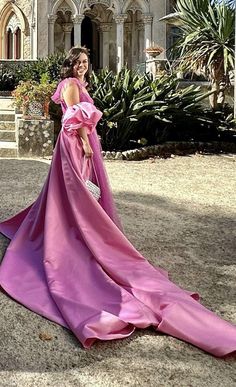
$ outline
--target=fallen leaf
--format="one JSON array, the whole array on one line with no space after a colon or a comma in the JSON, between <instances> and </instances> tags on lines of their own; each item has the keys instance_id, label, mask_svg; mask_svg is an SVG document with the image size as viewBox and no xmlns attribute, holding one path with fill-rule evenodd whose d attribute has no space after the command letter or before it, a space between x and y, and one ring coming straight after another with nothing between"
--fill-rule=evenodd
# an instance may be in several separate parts
<instances>
[{"instance_id":1,"label":"fallen leaf","mask_svg":"<svg viewBox=\"0 0 236 387\"><path fill-rule=\"evenodd\" d=\"M50 334L46 332L42 332L40 333L39 334L39 338L43 341L48 341L53 339L53 336Z\"/></svg>"}]
</instances>

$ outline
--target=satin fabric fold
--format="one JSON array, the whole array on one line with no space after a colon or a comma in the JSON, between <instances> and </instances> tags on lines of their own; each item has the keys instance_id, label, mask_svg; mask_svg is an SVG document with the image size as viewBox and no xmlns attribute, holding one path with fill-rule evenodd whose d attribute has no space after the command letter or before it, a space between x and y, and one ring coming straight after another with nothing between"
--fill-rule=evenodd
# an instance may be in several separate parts
<instances>
[{"instance_id":1,"label":"satin fabric fold","mask_svg":"<svg viewBox=\"0 0 236 387\"><path fill-rule=\"evenodd\" d=\"M77 135L77 129L82 128L86 128L89 135L95 128L102 115L102 113L97 109L95 107L92 103L88 102L81 102L77 104L69 107L66 110L62 120L63 129L69 133L67 134Z\"/></svg>"},{"instance_id":2,"label":"satin fabric fold","mask_svg":"<svg viewBox=\"0 0 236 387\"><path fill-rule=\"evenodd\" d=\"M152 326L158 331L171 335L188 342L216 356L222 356L236 351L236 326L223 320L200 304L198 295L182 289L170 281L165 271L154 267L136 250L124 235L118 218L103 164L96 129L89 133L90 143L94 153L94 165L102 194L98 203L87 189L82 174L85 161L80 139L75 135L68 135L67 129L63 126L56 145L49 173L39 197L31 206L12 218L0 224L0 231L11 239L10 243L0 268L0 284L11 296L35 312L72 330L85 348L89 348L96 339L107 340L124 338L132 334L136 327L141 328ZM81 101L91 105L88 110L88 116L94 107L91 98L80 89ZM72 109L64 113L64 118L72 113ZM87 174L93 175L87 164ZM79 107L75 109L77 116Z\"/></svg>"}]
</instances>

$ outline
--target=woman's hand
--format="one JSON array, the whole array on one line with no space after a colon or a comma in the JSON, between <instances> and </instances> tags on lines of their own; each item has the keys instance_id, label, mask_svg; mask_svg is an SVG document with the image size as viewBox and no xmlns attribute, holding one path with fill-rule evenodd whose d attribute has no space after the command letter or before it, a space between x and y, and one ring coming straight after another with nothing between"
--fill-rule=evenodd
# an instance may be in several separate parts
<instances>
[{"instance_id":1,"label":"woman's hand","mask_svg":"<svg viewBox=\"0 0 236 387\"><path fill-rule=\"evenodd\" d=\"M83 140L83 146L82 146L84 151L85 157L90 158L93 156L93 151L89 143L89 142L86 141L85 143Z\"/></svg>"}]
</instances>

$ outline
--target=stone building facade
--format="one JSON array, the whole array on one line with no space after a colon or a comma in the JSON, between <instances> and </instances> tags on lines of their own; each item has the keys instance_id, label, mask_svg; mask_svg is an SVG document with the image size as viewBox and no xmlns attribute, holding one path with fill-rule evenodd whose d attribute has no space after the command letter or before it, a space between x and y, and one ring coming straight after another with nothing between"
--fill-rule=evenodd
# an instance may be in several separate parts
<instances>
[{"instance_id":1,"label":"stone building facade","mask_svg":"<svg viewBox=\"0 0 236 387\"><path fill-rule=\"evenodd\" d=\"M155 43L166 49L171 42L171 27L159 20L170 12L174 4L174 0L0 0L0 59L36 59L60 51L68 50L74 45L84 45L90 49L91 62L94 69L108 67L114 70L119 69L126 63L131 69L148 59L144 49Z\"/></svg>"}]
</instances>

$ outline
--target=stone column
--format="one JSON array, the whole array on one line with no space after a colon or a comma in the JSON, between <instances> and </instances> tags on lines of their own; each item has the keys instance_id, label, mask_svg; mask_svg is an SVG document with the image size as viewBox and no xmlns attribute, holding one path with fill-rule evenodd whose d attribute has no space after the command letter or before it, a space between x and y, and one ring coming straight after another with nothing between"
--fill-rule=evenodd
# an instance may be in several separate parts
<instances>
[{"instance_id":1,"label":"stone column","mask_svg":"<svg viewBox=\"0 0 236 387\"><path fill-rule=\"evenodd\" d=\"M99 69L103 68L103 33L99 25L97 28L97 30L99 34Z\"/></svg>"},{"instance_id":2,"label":"stone column","mask_svg":"<svg viewBox=\"0 0 236 387\"><path fill-rule=\"evenodd\" d=\"M64 23L62 26L63 30L65 34L65 51L68 52L70 50L71 46L71 33L73 26L73 24L71 23Z\"/></svg>"},{"instance_id":3,"label":"stone column","mask_svg":"<svg viewBox=\"0 0 236 387\"><path fill-rule=\"evenodd\" d=\"M133 33L132 28L132 23L126 23L125 25L124 32L125 30L124 49L124 64L128 66L129 68L134 67L133 57L133 53L134 45L133 46L134 40L134 36L131 34Z\"/></svg>"},{"instance_id":4,"label":"stone column","mask_svg":"<svg viewBox=\"0 0 236 387\"><path fill-rule=\"evenodd\" d=\"M13 35L13 39L12 43L13 47L13 52L12 59L16 59L16 30L11 34Z\"/></svg>"},{"instance_id":5,"label":"stone column","mask_svg":"<svg viewBox=\"0 0 236 387\"><path fill-rule=\"evenodd\" d=\"M151 46L152 38L152 23L153 19L152 15L143 15L144 29L144 50L149 47ZM146 59L148 59L148 54L146 54Z\"/></svg>"},{"instance_id":6,"label":"stone column","mask_svg":"<svg viewBox=\"0 0 236 387\"><path fill-rule=\"evenodd\" d=\"M74 46L81 46L81 28L82 22L84 18L84 15L74 15L72 19L74 27Z\"/></svg>"},{"instance_id":7,"label":"stone column","mask_svg":"<svg viewBox=\"0 0 236 387\"><path fill-rule=\"evenodd\" d=\"M117 30L117 35L116 39L117 43L117 71L119 72L123 66L124 64L124 23L127 17L127 15L125 14L120 14L115 17L115 21L117 26L116 32Z\"/></svg>"},{"instance_id":8,"label":"stone column","mask_svg":"<svg viewBox=\"0 0 236 387\"><path fill-rule=\"evenodd\" d=\"M48 15L48 48L49 54L53 54L54 52L54 25L57 19L57 15Z\"/></svg>"},{"instance_id":9,"label":"stone column","mask_svg":"<svg viewBox=\"0 0 236 387\"><path fill-rule=\"evenodd\" d=\"M169 3L163 0L158 0L160 1L156 1L155 10L155 15L153 19L152 30L153 35L152 36L152 41L153 41L157 44L165 49L167 48L167 43L166 39L169 34L169 30L167 33L167 28L169 29L170 25L162 20L164 16L168 13L170 13L174 11L166 12L166 8L164 3ZM164 51L159 57L163 58L166 56ZM170 2L174 4L174 1ZM172 4L171 8L174 7Z\"/></svg>"},{"instance_id":10,"label":"stone column","mask_svg":"<svg viewBox=\"0 0 236 387\"><path fill-rule=\"evenodd\" d=\"M110 32L112 27L111 23L101 23L99 27L99 28L102 33L100 37L101 39L102 37L102 43L100 46L100 51L102 48L102 56L101 54L102 60L102 67L105 68L105 67L109 68L109 50Z\"/></svg>"},{"instance_id":11,"label":"stone column","mask_svg":"<svg viewBox=\"0 0 236 387\"><path fill-rule=\"evenodd\" d=\"M138 62L144 62L146 58L146 56L144 52L144 23L140 22L138 23L137 24L137 38L138 56Z\"/></svg>"},{"instance_id":12,"label":"stone column","mask_svg":"<svg viewBox=\"0 0 236 387\"><path fill-rule=\"evenodd\" d=\"M136 66L137 62L137 51L138 53L137 37L138 33L136 27L136 23L135 14L133 14L132 21L132 54L132 68L134 68Z\"/></svg>"},{"instance_id":13,"label":"stone column","mask_svg":"<svg viewBox=\"0 0 236 387\"><path fill-rule=\"evenodd\" d=\"M31 59L37 59L37 35L38 31L37 31L35 18L32 18L31 26L31 31L30 35L31 39L30 41L31 53ZM22 58L22 53L21 56Z\"/></svg>"}]
</instances>

